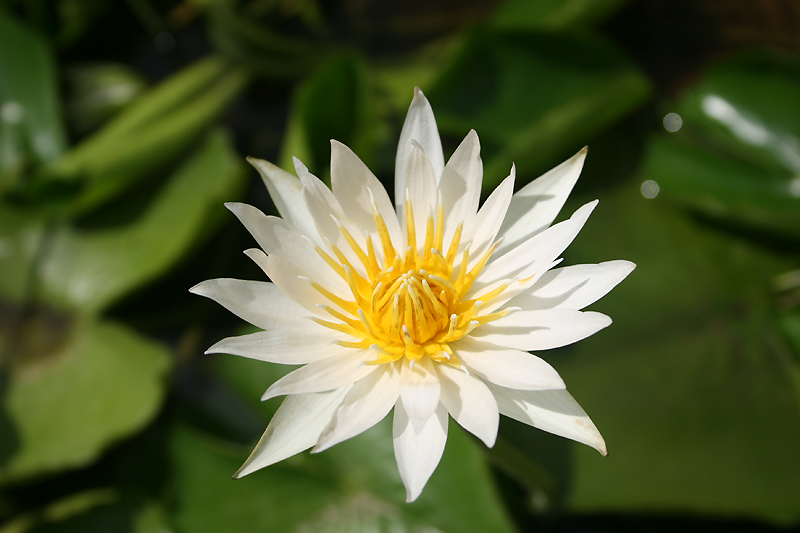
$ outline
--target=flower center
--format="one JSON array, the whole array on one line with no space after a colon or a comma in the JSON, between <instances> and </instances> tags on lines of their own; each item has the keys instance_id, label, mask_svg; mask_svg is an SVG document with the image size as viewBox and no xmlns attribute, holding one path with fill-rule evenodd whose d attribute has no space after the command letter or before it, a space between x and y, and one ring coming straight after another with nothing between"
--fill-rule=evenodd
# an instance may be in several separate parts
<instances>
[{"instance_id":1,"label":"flower center","mask_svg":"<svg viewBox=\"0 0 800 533\"><path fill-rule=\"evenodd\" d=\"M465 248L457 259L463 226L459 224L444 255L444 209L440 203L436 222L432 215L428 217L423 254L416 247L416 231L411 203L406 200L407 249L400 254L393 246L384 220L373 205L373 214L383 252L383 261L378 260L371 236L367 237L366 251L358 244L345 227L340 224L339 229L367 272L365 276L356 271L343 253L334 245L329 246L335 258L318 247L317 252L348 283L354 301L341 299L315 283L311 283L321 294L342 309L345 314L328 306L322 307L341 323L314 318L317 323L348 334L360 340L338 342L343 346L374 350L378 355L373 364L389 363L404 357L412 362L426 355L436 361L457 364L448 343L461 339L479 325L504 316L507 311L477 316L481 305L502 293L509 286L504 284L476 299L466 297L475 280L496 248L496 244L490 247L473 267L469 269L469 246Z\"/></svg>"}]
</instances>

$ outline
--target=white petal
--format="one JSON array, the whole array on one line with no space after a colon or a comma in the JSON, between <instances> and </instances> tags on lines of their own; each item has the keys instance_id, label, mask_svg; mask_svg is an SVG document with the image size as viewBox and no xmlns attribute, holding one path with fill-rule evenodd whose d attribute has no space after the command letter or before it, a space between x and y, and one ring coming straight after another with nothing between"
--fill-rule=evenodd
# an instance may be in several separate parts
<instances>
[{"instance_id":1,"label":"white petal","mask_svg":"<svg viewBox=\"0 0 800 533\"><path fill-rule=\"evenodd\" d=\"M374 235L377 234L373 216L372 205L373 198L377 212L381 214L386 224L392 242L395 247L402 249L400 226L390 199L384 187L368 168L350 148L340 142L331 140L331 173L332 191L346 214L356 225ZM376 251L381 248L375 241Z\"/></svg>"},{"instance_id":2,"label":"white petal","mask_svg":"<svg viewBox=\"0 0 800 533\"><path fill-rule=\"evenodd\" d=\"M434 216L434 222L436 218L435 207L438 195L434 170L422 149L416 142L412 141L413 146L406 169L406 190L413 209L417 250L424 246L426 229L429 216ZM402 222L403 242L406 242L407 234L405 210L400 218ZM414 243L409 243L409 246L414 246Z\"/></svg>"},{"instance_id":3,"label":"white petal","mask_svg":"<svg viewBox=\"0 0 800 533\"><path fill-rule=\"evenodd\" d=\"M505 238L498 248L498 253L505 253L549 227L561 209L579 176L587 153L586 147L570 159L528 184L514 195L498 236Z\"/></svg>"},{"instance_id":4,"label":"white petal","mask_svg":"<svg viewBox=\"0 0 800 533\"><path fill-rule=\"evenodd\" d=\"M291 224L318 244L322 242L317 231L312 218L303 200L302 184L295 176L264 160L248 157L247 160L258 170L281 217Z\"/></svg>"},{"instance_id":5,"label":"white petal","mask_svg":"<svg viewBox=\"0 0 800 533\"><path fill-rule=\"evenodd\" d=\"M397 401L399 393L399 372L390 364L381 365L375 372L355 383L333 415L330 421L322 433L312 453L317 453L359 434L373 426L385 417Z\"/></svg>"},{"instance_id":6,"label":"white petal","mask_svg":"<svg viewBox=\"0 0 800 533\"><path fill-rule=\"evenodd\" d=\"M290 396L285 399L273 417L253 451L243 465L233 476L237 479L301 452L313 446L334 411L345 396L350 387L344 387L340 389L326 392Z\"/></svg>"},{"instance_id":7,"label":"white petal","mask_svg":"<svg viewBox=\"0 0 800 533\"><path fill-rule=\"evenodd\" d=\"M426 422L439 404L440 394L440 382L430 357L423 357L415 362L413 370L407 362L402 361L400 375L400 399L411 422L418 431Z\"/></svg>"},{"instance_id":8,"label":"white petal","mask_svg":"<svg viewBox=\"0 0 800 533\"><path fill-rule=\"evenodd\" d=\"M402 219L404 204L407 174L406 169L413 146L411 141L415 141L422 147L432 166L437 180L441 177L444 166L444 158L440 138L431 106L420 89L416 87L414 97L412 101L401 132L396 156L395 171L395 203L398 215L398 219Z\"/></svg>"},{"instance_id":9,"label":"white petal","mask_svg":"<svg viewBox=\"0 0 800 533\"><path fill-rule=\"evenodd\" d=\"M515 297L510 305L520 307L525 310L544 309L570 309L579 310L595 302L606 294L630 274L637 267L634 263L623 260L618 260L595 264L575 265L551 270L545 273L530 289Z\"/></svg>"},{"instance_id":10,"label":"white petal","mask_svg":"<svg viewBox=\"0 0 800 533\"><path fill-rule=\"evenodd\" d=\"M309 277L333 293L343 298L349 298L351 293L348 286L340 275L335 272L322 258L316 250L316 245L290 224L279 218L265 215L255 207L241 203L225 203L226 207L234 213L253 236L264 251L270 255L278 255L294 264L302 265Z\"/></svg>"},{"instance_id":11,"label":"white petal","mask_svg":"<svg viewBox=\"0 0 800 533\"><path fill-rule=\"evenodd\" d=\"M395 407L393 429L394 449L400 475L407 491L407 503L416 500L441 459L447 438L448 424L447 410L441 404L418 432L414 427L405 412L402 402L398 402Z\"/></svg>"},{"instance_id":12,"label":"white petal","mask_svg":"<svg viewBox=\"0 0 800 533\"><path fill-rule=\"evenodd\" d=\"M519 279L508 284L507 280L503 280L490 283L470 292L466 297L468 299L473 299L482 300L481 296L486 294L500 285L507 285L507 288L499 295L484 303L481 307L478 316L482 316L490 314L503 307L511 300L515 297L526 292L529 289L548 271L563 260L559 259L536 271L531 277Z\"/></svg>"},{"instance_id":13,"label":"white petal","mask_svg":"<svg viewBox=\"0 0 800 533\"><path fill-rule=\"evenodd\" d=\"M336 221L349 231L354 240L363 248L366 243L362 229L355 225L346 215L332 191L320 180L312 174L308 170L298 159L294 158L295 167L303 185L303 195L306 205L312 216L317 229L324 242L326 238L346 256L352 266L363 275L365 274L364 268L339 228Z\"/></svg>"},{"instance_id":14,"label":"white petal","mask_svg":"<svg viewBox=\"0 0 800 533\"><path fill-rule=\"evenodd\" d=\"M515 170L513 166L510 175L492 192L474 218L469 227L465 227L463 242L470 243L470 268L479 261L484 252L494 241L513 194L515 175Z\"/></svg>"},{"instance_id":15,"label":"white petal","mask_svg":"<svg viewBox=\"0 0 800 533\"><path fill-rule=\"evenodd\" d=\"M480 146L476 130L471 130L453 154L444 169L439 184L439 188L445 213L445 224L444 243L449 244L459 223L463 223L468 226L477 212L480 196L483 171L483 167L480 155Z\"/></svg>"},{"instance_id":16,"label":"white petal","mask_svg":"<svg viewBox=\"0 0 800 533\"><path fill-rule=\"evenodd\" d=\"M495 281L506 279L524 278L544 271L567 247L574 240L597 204L597 200L584 205L575 212L570 219L559 223L536 235L499 258L496 251L490 262L481 273L473 286L475 291Z\"/></svg>"},{"instance_id":17,"label":"white petal","mask_svg":"<svg viewBox=\"0 0 800 533\"><path fill-rule=\"evenodd\" d=\"M240 280L228 278L205 280L191 288L190 292L212 299L247 322L263 329L268 328L274 319L279 317L288 318L298 318L308 314L304 309L283 294L279 288L272 283Z\"/></svg>"},{"instance_id":18,"label":"white petal","mask_svg":"<svg viewBox=\"0 0 800 533\"><path fill-rule=\"evenodd\" d=\"M268 275L268 256L264 251L259 248L252 248L244 251L244 254L248 256L252 260L261 268L264 273Z\"/></svg>"},{"instance_id":19,"label":"white petal","mask_svg":"<svg viewBox=\"0 0 800 533\"><path fill-rule=\"evenodd\" d=\"M441 402L446 408L449 413L460 425L480 439L489 447L493 447L498 433L499 415L497 404L492 393L482 381L471 376L462 370L457 369L445 364L441 364L436 367L441 379Z\"/></svg>"},{"instance_id":20,"label":"white petal","mask_svg":"<svg viewBox=\"0 0 800 533\"><path fill-rule=\"evenodd\" d=\"M488 384L496 399L501 413L506 416L551 433L577 441L595 448L603 455L607 454L605 442L594 424L579 405L566 390L525 391L509 389Z\"/></svg>"},{"instance_id":21,"label":"white petal","mask_svg":"<svg viewBox=\"0 0 800 533\"><path fill-rule=\"evenodd\" d=\"M338 310L343 311L336 303L327 299L311 285L309 274L304 270L293 263L277 255L273 255L262 259L260 264L275 285L285 294L312 314L329 319L329 315L319 308L318 305L327 305ZM253 256L250 250L247 250L248 255Z\"/></svg>"},{"instance_id":22,"label":"white petal","mask_svg":"<svg viewBox=\"0 0 800 533\"><path fill-rule=\"evenodd\" d=\"M267 331L226 338L211 346L205 353L225 353L270 362L282 364L299 365L322 359L329 356L330 345L338 340L346 340L346 335L326 328L308 320L300 319L274 318L268 325Z\"/></svg>"},{"instance_id":23,"label":"white petal","mask_svg":"<svg viewBox=\"0 0 800 533\"><path fill-rule=\"evenodd\" d=\"M475 329L470 335L477 340L525 351L545 350L556 348L577 342L610 325L612 321L609 317L600 313L561 309L549 310L517 311Z\"/></svg>"},{"instance_id":24,"label":"white petal","mask_svg":"<svg viewBox=\"0 0 800 533\"><path fill-rule=\"evenodd\" d=\"M378 368L378 365L362 364L371 356L369 351L331 345L328 349L329 357L312 362L288 374L271 385L262 397L262 401L281 395L302 394L332 390L349 385L367 376Z\"/></svg>"},{"instance_id":25,"label":"white petal","mask_svg":"<svg viewBox=\"0 0 800 533\"><path fill-rule=\"evenodd\" d=\"M542 359L526 352L482 342L469 337L465 337L458 341L450 344L455 354L468 368L491 382L504 387L526 390L565 389L565 384L553 367Z\"/></svg>"}]
</instances>

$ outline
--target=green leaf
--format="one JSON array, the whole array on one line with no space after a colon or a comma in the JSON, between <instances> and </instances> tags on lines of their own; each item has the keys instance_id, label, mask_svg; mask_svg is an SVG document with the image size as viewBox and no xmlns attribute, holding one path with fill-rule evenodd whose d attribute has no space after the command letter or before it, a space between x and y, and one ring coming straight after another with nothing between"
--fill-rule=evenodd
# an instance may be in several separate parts
<instances>
[{"instance_id":1,"label":"green leaf","mask_svg":"<svg viewBox=\"0 0 800 533\"><path fill-rule=\"evenodd\" d=\"M800 309L791 313L787 313L780 318L779 324L795 355L798 363L800 363Z\"/></svg>"},{"instance_id":2,"label":"green leaf","mask_svg":"<svg viewBox=\"0 0 800 533\"><path fill-rule=\"evenodd\" d=\"M173 531L166 521L163 511L155 504L144 501L140 498L117 494L113 489L97 489L71 495L53 502L43 509L19 517L9 522L0 529L0 533L80 533L110 531L128 531L132 533L169 533Z\"/></svg>"},{"instance_id":3,"label":"green leaf","mask_svg":"<svg viewBox=\"0 0 800 533\"><path fill-rule=\"evenodd\" d=\"M66 138L61 118L57 94L57 81L52 57L45 40L41 36L25 27L7 14L5 10L0 9L0 186L12 182L8 175L17 176L26 165L36 165L54 160L64 151Z\"/></svg>"},{"instance_id":4,"label":"green leaf","mask_svg":"<svg viewBox=\"0 0 800 533\"><path fill-rule=\"evenodd\" d=\"M663 193L691 209L738 226L763 230L794 238L800 236L800 114L796 103L800 85L800 62L773 55L747 54L711 67L699 84L691 89L675 109L682 119L681 130L653 139L644 165L647 175L657 181Z\"/></svg>"},{"instance_id":5,"label":"green leaf","mask_svg":"<svg viewBox=\"0 0 800 533\"><path fill-rule=\"evenodd\" d=\"M124 227L89 231L81 231L68 226L60 226L52 237L39 269L43 294L49 301L85 312L97 312L118 298L168 269L196 242L208 225L210 214L220 209L220 204L234 196L244 178L243 167L227 136L217 131L208 137L203 145L177 171L139 219Z\"/></svg>"},{"instance_id":6,"label":"green leaf","mask_svg":"<svg viewBox=\"0 0 800 533\"><path fill-rule=\"evenodd\" d=\"M649 81L610 44L595 36L532 32L477 31L469 36L462 51L428 93L441 131L460 138L473 128L480 134L485 164L483 191L491 191L509 172L513 161L522 172L534 174L551 163L552 156L578 145L642 104L650 92Z\"/></svg>"},{"instance_id":7,"label":"green leaf","mask_svg":"<svg viewBox=\"0 0 800 533\"><path fill-rule=\"evenodd\" d=\"M534 2L523 0L504 0L496 10L491 22L492 26L501 29L532 29L537 28L558 29L576 26L586 26L599 23L606 19L620 8L626 4L628 0L538 0Z\"/></svg>"},{"instance_id":8,"label":"green leaf","mask_svg":"<svg viewBox=\"0 0 800 533\"><path fill-rule=\"evenodd\" d=\"M597 210L569 251L566 264L624 258L639 264L629 278L592 308L612 316L613 326L568 349L542 354L558 369L575 398L583 405L605 437L610 454L606 459L584 446L576 446L568 502L569 510L582 513L641 512L708 514L790 523L800 518L800 481L795 474L800 468L800 413L797 384L787 370L793 365L789 355L775 344L776 333L769 303L768 281L787 268L787 261L728 235L718 233L665 208L658 198L648 201L631 186L618 194L602 196Z\"/></svg>"},{"instance_id":9,"label":"green leaf","mask_svg":"<svg viewBox=\"0 0 800 533\"><path fill-rule=\"evenodd\" d=\"M11 354L10 381L5 397L5 406L17 435L0 434L0 439L18 438L19 448L0 469L0 480L6 482L37 474L82 466L91 462L112 443L138 430L153 419L165 395L165 377L170 365L170 358L167 350L158 344L142 338L124 326L107 321L82 320L69 330L56 349L39 354L18 352ZM36 338L52 334L42 326L28 333Z\"/></svg>"},{"instance_id":10,"label":"green leaf","mask_svg":"<svg viewBox=\"0 0 800 533\"><path fill-rule=\"evenodd\" d=\"M43 249L46 223L42 220L22 211L13 209L3 205L0 209L0 300L4 300L8 303L19 305L31 297L31 292L35 284L34 267L36 259Z\"/></svg>"},{"instance_id":11,"label":"green leaf","mask_svg":"<svg viewBox=\"0 0 800 533\"><path fill-rule=\"evenodd\" d=\"M230 478L242 463L244 450L217 441L213 441L187 429L177 429L173 438L172 447L174 471L174 520L179 529L195 533L214 532L282 532L295 530L298 524L307 521L324 508L338 500L335 483L325 476L284 465L278 465L239 480Z\"/></svg>"},{"instance_id":12,"label":"green leaf","mask_svg":"<svg viewBox=\"0 0 800 533\"><path fill-rule=\"evenodd\" d=\"M335 139L349 146L369 166L373 161L374 152L381 135L379 122L374 107L366 64L360 56L352 54L337 56L320 65L309 78L300 85L294 97L287 130L286 140L281 152L280 163L286 170L293 170L292 157L298 157L312 170L322 175L322 169L329 166L330 156L330 140Z\"/></svg>"},{"instance_id":13,"label":"green leaf","mask_svg":"<svg viewBox=\"0 0 800 533\"><path fill-rule=\"evenodd\" d=\"M298 37L290 32L279 33L266 25L258 22L252 13L262 9L253 3L247 8L250 12L239 13L229 2L216 2L208 6L210 36L216 48L237 62L246 65L248 69L269 77L289 78L302 76L312 69L321 58L325 57L330 50L326 47ZM275 19L275 13L269 13L267 20ZM314 7L311 3L305 7Z\"/></svg>"},{"instance_id":14,"label":"green leaf","mask_svg":"<svg viewBox=\"0 0 800 533\"><path fill-rule=\"evenodd\" d=\"M67 72L69 84L71 89L66 104L68 116L72 127L79 132L84 134L94 129L132 102L146 90L147 84L139 73L127 65L106 62L72 67Z\"/></svg>"},{"instance_id":15,"label":"green leaf","mask_svg":"<svg viewBox=\"0 0 800 533\"><path fill-rule=\"evenodd\" d=\"M123 192L139 180L146 178L173 161L193 145L244 86L248 78L244 71L228 69L219 59L212 58L198 63L167 80L144 95L100 131L39 174L34 189L34 198L46 197L51 189L59 190L67 185L79 186L78 196L72 202L54 209L68 213L84 212Z\"/></svg>"}]
</instances>

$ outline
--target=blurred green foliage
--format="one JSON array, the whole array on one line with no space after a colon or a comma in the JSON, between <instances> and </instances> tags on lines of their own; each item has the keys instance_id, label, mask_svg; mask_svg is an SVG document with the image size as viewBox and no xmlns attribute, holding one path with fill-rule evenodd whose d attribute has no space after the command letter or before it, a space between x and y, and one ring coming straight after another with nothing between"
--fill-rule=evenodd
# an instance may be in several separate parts
<instances>
[{"instance_id":1,"label":"blurred green foliage","mask_svg":"<svg viewBox=\"0 0 800 533\"><path fill-rule=\"evenodd\" d=\"M201 532L520 531L552 528L580 516L643 520L657 532L658 516L703 517L706 531L724 530L724 520L753 520L761 529L800 522L800 340L800 47L715 51L698 62L689 57L671 83L630 40L637 24L667 27L670 19L647 18L645 3L619 0L501 1L429 8L421 3L390 7L379 2L258 0L127 0L6 0L0 3L0 532ZM253 244L221 206L243 197L268 210L262 187L242 164L245 155L269 158L289 170L296 155L317 175L327 176L330 138L347 143L390 186L395 143L414 85L422 86L433 105L447 153L473 127L482 139L486 193L517 164L519 187L589 143L591 149L584 174L563 216L585 201L600 197L599 208L567 253L565 264L626 258L639 264L632 276L594 307L614 318L614 326L574 346L540 354L554 365L605 435L609 457L506 419L496 449L487 450L452 423L443 460L417 503L405 504L387 422L320 455L302 454L240 480L230 480L280 402L257 402L265 387L290 369L228 356L201 356L205 346L242 328L224 312L184 294L196 282L216 276L259 277L239 252ZM705 3L678 2L691 14L706 22Z\"/></svg>"}]
</instances>

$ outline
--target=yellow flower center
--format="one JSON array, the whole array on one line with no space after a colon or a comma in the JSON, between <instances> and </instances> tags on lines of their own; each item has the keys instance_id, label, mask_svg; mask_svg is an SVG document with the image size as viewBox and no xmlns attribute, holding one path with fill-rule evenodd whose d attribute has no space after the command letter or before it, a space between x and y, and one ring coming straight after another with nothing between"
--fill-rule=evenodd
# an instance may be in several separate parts
<instances>
[{"instance_id":1,"label":"yellow flower center","mask_svg":"<svg viewBox=\"0 0 800 533\"><path fill-rule=\"evenodd\" d=\"M338 297L316 283L311 282L315 289L346 312L323 306L328 313L342 323L313 318L318 324L349 334L360 341L339 341L342 346L375 350L378 357L369 363L378 364L392 362L404 357L412 362L426 355L436 361L458 365L448 344L465 336L477 326L506 315L507 311L477 316L480 306L502 293L509 285L503 284L474 300L465 297L498 244L491 246L469 271L469 247L462 251L458 271L455 267L463 226L457 227L445 254L444 249L444 208L439 204L436 222L428 216L423 253L419 253L416 246L416 231L411 203L406 200L406 224L407 246L401 255L393 246L384 219L373 206L373 214L383 252L383 262L378 260L371 236L367 237L365 251L355 240L345 227L339 224L339 229L366 271L366 277L355 270L346 257L335 245L330 246L335 258L318 247L317 252L347 282L353 297L352 302Z\"/></svg>"}]
</instances>

